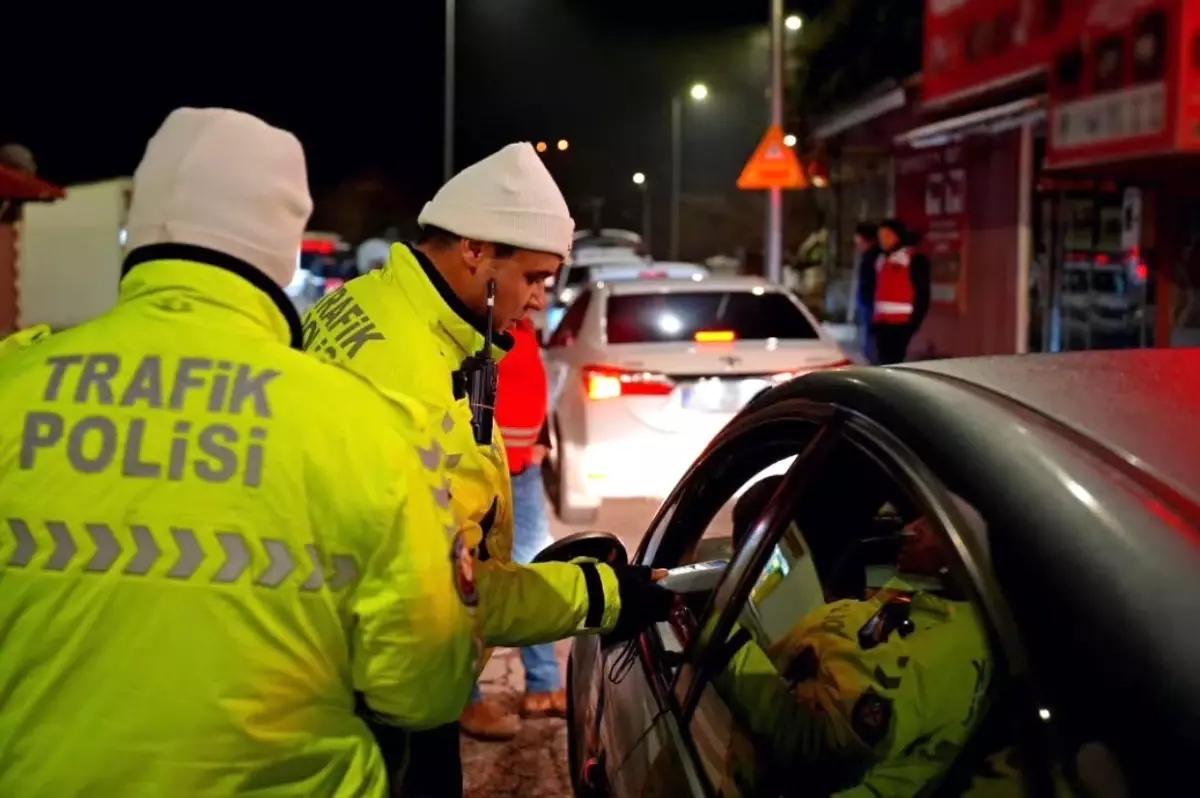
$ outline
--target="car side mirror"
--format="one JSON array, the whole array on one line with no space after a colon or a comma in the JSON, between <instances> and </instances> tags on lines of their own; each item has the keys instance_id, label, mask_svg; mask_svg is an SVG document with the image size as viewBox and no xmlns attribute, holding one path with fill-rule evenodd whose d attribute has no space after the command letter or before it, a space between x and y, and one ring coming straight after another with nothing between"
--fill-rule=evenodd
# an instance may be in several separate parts
<instances>
[{"instance_id":1,"label":"car side mirror","mask_svg":"<svg viewBox=\"0 0 1200 798\"><path fill-rule=\"evenodd\" d=\"M568 562L580 558L589 558L613 566L623 566L628 564L628 553L623 543L612 533L601 531L586 531L572 534L554 542L536 555L532 561L536 563L557 562Z\"/></svg>"}]
</instances>

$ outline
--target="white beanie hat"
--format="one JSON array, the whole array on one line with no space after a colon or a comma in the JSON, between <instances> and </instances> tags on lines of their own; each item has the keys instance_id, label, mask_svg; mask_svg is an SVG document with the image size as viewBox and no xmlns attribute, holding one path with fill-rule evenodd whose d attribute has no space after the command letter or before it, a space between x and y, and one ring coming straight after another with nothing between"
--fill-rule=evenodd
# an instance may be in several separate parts
<instances>
[{"instance_id":1,"label":"white beanie hat","mask_svg":"<svg viewBox=\"0 0 1200 798\"><path fill-rule=\"evenodd\" d=\"M490 156L468 167L448 181L424 207L418 219L420 226L434 226L464 238L556 254L566 259L573 241L574 225L566 201L550 173L529 142L511 144Z\"/></svg>"},{"instance_id":2,"label":"white beanie hat","mask_svg":"<svg viewBox=\"0 0 1200 798\"><path fill-rule=\"evenodd\" d=\"M312 211L303 148L295 136L248 114L224 109L179 108L171 113L153 136L134 175L133 192L126 231L128 252L145 245L173 243L203 247L230 255L258 269L283 288L290 283L296 271L305 228Z\"/></svg>"}]
</instances>

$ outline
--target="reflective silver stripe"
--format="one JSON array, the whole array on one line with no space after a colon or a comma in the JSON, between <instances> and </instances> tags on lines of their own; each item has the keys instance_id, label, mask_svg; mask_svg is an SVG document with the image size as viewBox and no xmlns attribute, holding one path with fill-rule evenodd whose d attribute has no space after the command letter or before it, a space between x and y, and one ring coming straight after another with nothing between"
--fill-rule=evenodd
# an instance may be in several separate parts
<instances>
[{"instance_id":1,"label":"reflective silver stripe","mask_svg":"<svg viewBox=\"0 0 1200 798\"><path fill-rule=\"evenodd\" d=\"M444 432L449 432L455 427L455 422L448 411L444 416L441 425Z\"/></svg>"},{"instance_id":2,"label":"reflective silver stripe","mask_svg":"<svg viewBox=\"0 0 1200 798\"><path fill-rule=\"evenodd\" d=\"M278 540L264 539L263 544L269 558L269 567L259 578L256 583L266 587L278 587L291 574L295 566L290 551L285 543Z\"/></svg>"},{"instance_id":3,"label":"reflective silver stripe","mask_svg":"<svg viewBox=\"0 0 1200 798\"><path fill-rule=\"evenodd\" d=\"M48 521L41 525L45 532L37 534L29 523L22 519L8 518L6 527L15 545L4 567L29 568L38 554L44 550L50 555L39 566L41 570L56 572L73 571L87 576L114 573L127 577L146 578L162 558L166 548L173 548L179 553L166 574L158 573L151 577L183 581L204 581L220 585L234 584L244 578L256 561L266 566L254 585L267 588L276 588L304 575L301 590L311 592L328 588L337 592L357 581L360 575L357 560L348 554L335 554L328 560L332 567L327 569L323 555L317 546L307 543L304 548L313 569L299 567L288 544L278 539L252 539L240 533L225 531L209 534L185 527L161 527L157 534L145 525L130 525L128 537L122 537L120 529L106 523L91 522L72 528L63 521ZM445 480L437 495L449 505L449 482ZM210 563L219 568L215 574L203 567ZM217 541L207 549L201 545L202 540ZM266 555L260 559L253 553L261 549ZM89 540L93 549L81 553Z\"/></svg>"},{"instance_id":4,"label":"reflective silver stripe","mask_svg":"<svg viewBox=\"0 0 1200 798\"><path fill-rule=\"evenodd\" d=\"M882 301L876 301L874 309L877 314L899 314L906 313L911 314L914 306L910 303Z\"/></svg>"},{"instance_id":5,"label":"reflective silver stripe","mask_svg":"<svg viewBox=\"0 0 1200 798\"><path fill-rule=\"evenodd\" d=\"M418 446L417 448L420 459L425 468L431 471L436 471L441 464L443 454L443 450L439 442L434 441L432 447L427 450Z\"/></svg>"},{"instance_id":6,"label":"reflective silver stripe","mask_svg":"<svg viewBox=\"0 0 1200 798\"><path fill-rule=\"evenodd\" d=\"M504 442L505 446L512 448L527 448L535 446L538 442L537 438L524 438L516 439L505 437Z\"/></svg>"},{"instance_id":7,"label":"reflective silver stripe","mask_svg":"<svg viewBox=\"0 0 1200 798\"><path fill-rule=\"evenodd\" d=\"M229 532L218 532L217 538L225 553L226 560L221 570L214 576L213 581L220 584L235 583L249 567L251 562L250 552L244 539L240 534Z\"/></svg>"},{"instance_id":8,"label":"reflective silver stripe","mask_svg":"<svg viewBox=\"0 0 1200 798\"><path fill-rule=\"evenodd\" d=\"M459 464L462 458L462 454L451 454L447 456L445 463L447 469L451 469L456 468Z\"/></svg>"},{"instance_id":9,"label":"reflective silver stripe","mask_svg":"<svg viewBox=\"0 0 1200 798\"><path fill-rule=\"evenodd\" d=\"M437 489L433 489L433 495L436 502L442 509L449 509L452 495L451 493L449 481L444 478L441 487Z\"/></svg>"},{"instance_id":10,"label":"reflective silver stripe","mask_svg":"<svg viewBox=\"0 0 1200 798\"><path fill-rule=\"evenodd\" d=\"M535 427L502 427L500 429L501 435L506 439L510 437L518 438L525 437L531 437L535 438L541 433L541 426Z\"/></svg>"},{"instance_id":11,"label":"reflective silver stripe","mask_svg":"<svg viewBox=\"0 0 1200 798\"><path fill-rule=\"evenodd\" d=\"M19 519L8 519L8 524L17 544L11 556L8 564L12 567L27 567L37 550L37 544L27 524Z\"/></svg>"},{"instance_id":12,"label":"reflective silver stripe","mask_svg":"<svg viewBox=\"0 0 1200 798\"><path fill-rule=\"evenodd\" d=\"M86 527L93 540L96 550L95 555L86 567L86 571L102 573L107 572L112 566L120 555L121 551L112 530L106 524L87 524Z\"/></svg>"}]
</instances>

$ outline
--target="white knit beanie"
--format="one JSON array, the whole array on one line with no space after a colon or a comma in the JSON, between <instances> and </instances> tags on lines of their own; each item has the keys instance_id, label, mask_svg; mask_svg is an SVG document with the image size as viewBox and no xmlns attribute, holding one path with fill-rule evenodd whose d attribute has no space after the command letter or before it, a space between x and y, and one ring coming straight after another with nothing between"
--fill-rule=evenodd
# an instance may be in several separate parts
<instances>
[{"instance_id":1,"label":"white knit beanie","mask_svg":"<svg viewBox=\"0 0 1200 798\"><path fill-rule=\"evenodd\" d=\"M563 195L542 160L528 142L511 144L490 156L466 168L448 181L424 207L418 219L420 226L434 226L464 238L556 254L564 258L569 255L574 233L574 223Z\"/></svg>"},{"instance_id":2,"label":"white knit beanie","mask_svg":"<svg viewBox=\"0 0 1200 798\"><path fill-rule=\"evenodd\" d=\"M304 232L312 210L303 148L295 136L248 114L232 110L181 108L172 112L153 136L134 175L133 192L127 227L126 250L153 244L187 244L211 249L241 260L265 273L274 283L286 288L296 272Z\"/></svg>"}]
</instances>

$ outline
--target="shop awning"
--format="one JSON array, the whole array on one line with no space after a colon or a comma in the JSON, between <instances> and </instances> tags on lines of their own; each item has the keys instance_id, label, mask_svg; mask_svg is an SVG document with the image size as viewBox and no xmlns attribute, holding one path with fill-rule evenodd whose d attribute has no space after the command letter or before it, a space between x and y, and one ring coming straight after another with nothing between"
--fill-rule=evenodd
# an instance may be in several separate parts
<instances>
[{"instance_id":1,"label":"shop awning","mask_svg":"<svg viewBox=\"0 0 1200 798\"><path fill-rule=\"evenodd\" d=\"M27 173L0 163L0 200L39 201L51 201L65 198L65 191L61 188Z\"/></svg>"},{"instance_id":2,"label":"shop awning","mask_svg":"<svg viewBox=\"0 0 1200 798\"><path fill-rule=\"evenodd\" d=\"M916 148L940 146L969 134L984 133L996 133L1018 127L1028 122L1038 122L1046 119L1046 97L1041 96L1023 99L925 125L896 137L895 143Z\"/></svg>"},{"instance_id":3,"label":"shop awning","mask_svg":"<svg viewBox=\"0 0 1200 798\"><path fill-rule=\"evenodd\" d=\"M844 108L819 120L813 132L813 136L818 139L827 139L905 107L907 103L907 95L903 86L898 86L882 94Z\"/></svg>"}]
</instances>

